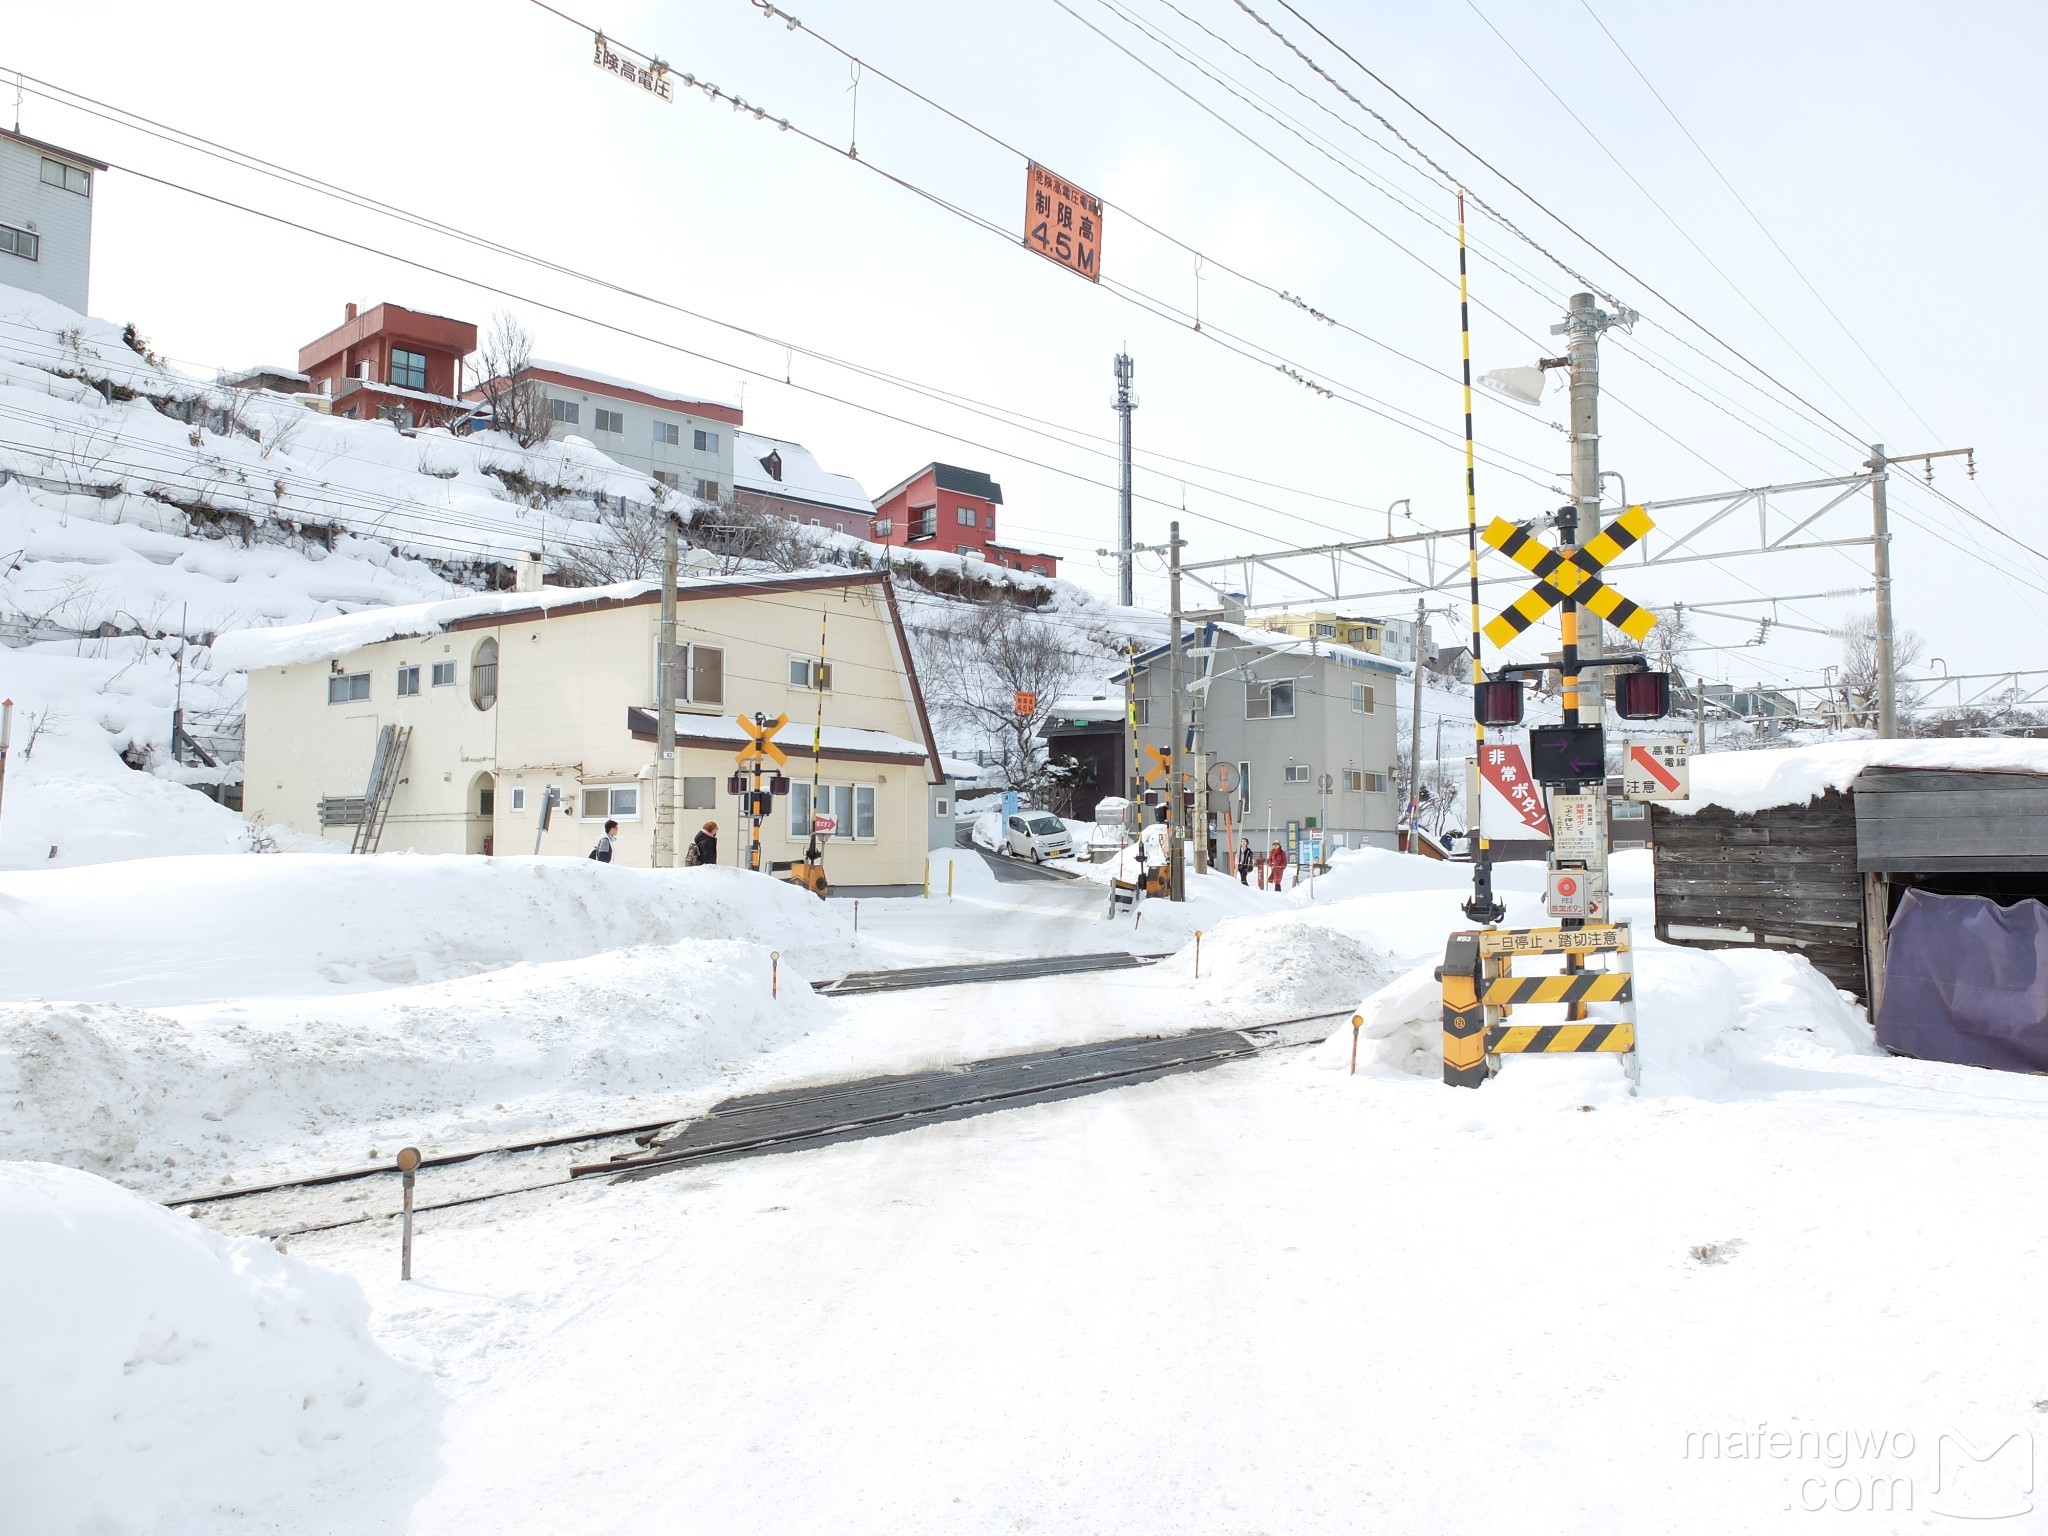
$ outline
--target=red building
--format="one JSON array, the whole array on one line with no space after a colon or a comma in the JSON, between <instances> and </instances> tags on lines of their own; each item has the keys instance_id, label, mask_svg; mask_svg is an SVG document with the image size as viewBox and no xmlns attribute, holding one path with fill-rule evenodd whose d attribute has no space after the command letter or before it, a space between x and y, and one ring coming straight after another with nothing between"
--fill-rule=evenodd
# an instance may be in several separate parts
<instances>
[{"instance_id":1,"label":"red building","mask_svg":"<svg viewBox=\"0 0 2048 1536\"><path fill-rule=\"evenodd\" d=\"M983 472L933 462L876 500L872 537L877 543L979 556L994 565L1049 577L1057 575L1058 558L997 543L997 509L1003 502L1001 486Z\"/></svg>"},{"instance_id":2,"label":"red building","mask_svg":"<svg viewBox=\"0 0 2048 1536\"><path fill-rule=\"evenodd\" d=\"M404 428L447 425L475 409L460 398L462 362L478 345L478 328L470 322L416 312L385 302L359 315L357 305L348 303L343 325L299 349L298 369L310 377L313 388L333 398L332 414L364 420L387 419Z\"/></svg>"}]
</instances>

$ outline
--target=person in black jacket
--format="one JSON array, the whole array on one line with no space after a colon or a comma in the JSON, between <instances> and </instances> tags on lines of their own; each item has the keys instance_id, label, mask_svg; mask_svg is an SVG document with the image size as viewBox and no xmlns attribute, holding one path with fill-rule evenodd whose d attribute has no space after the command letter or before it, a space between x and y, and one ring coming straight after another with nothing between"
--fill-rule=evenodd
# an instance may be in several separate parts
<instances>
[{"instance_id":1,"label":"person in black jacket","mask_svg":"<svg viewBox=\"0 0 2048 1536\"><path fill-rule=\"evenodd\" d=\"M1237 870L1241 884L1248 885L1248 877L1257 861L1252 851L1249 840L1240 841L1237 860Z\"/></svg>"},{"instance_id":2,"label":"person in black jacket","mask_svg":"<svg viewBox=\"0 0 2048 1536\"><path fill-rule=\"evenodd\" d=\"M609 820L604 823L603 833L588 857L593 860L608 864L612 862L614 841L619 824L616 820Z\"/></svg>"},{"instance_id":3,"label":"person in black jacket","mask_svg":"<svg viewBox=\"0 0 2048 1536\"><path fill-rule=\"evenodd\" d=\"M716 821L707 821L693 839L686 858L686 864L692 866L716 865L717 860L717 846L716 841L717 825Z\"/></svg>"}]
</instances>

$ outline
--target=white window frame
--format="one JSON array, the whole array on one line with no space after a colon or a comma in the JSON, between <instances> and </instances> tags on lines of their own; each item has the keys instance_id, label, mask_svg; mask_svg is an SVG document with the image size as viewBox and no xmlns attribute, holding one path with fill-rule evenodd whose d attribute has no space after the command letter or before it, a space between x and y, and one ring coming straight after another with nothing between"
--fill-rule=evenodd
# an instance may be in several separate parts
<instances>
[{"instance_id":1,"label":"white window frame","mask_svg":"<svg viewBox=\"0 0 2048 1536\"><path fill-rule=\"evenodd\" d=\"M720 436L717 432L704 429L693 429L693 452L716 454L720 452Z\"/></svg>"},{"instance_id":2,"label":"white window frame","mask_svg":"<svg viewBox=\"0 0 2048 1536\"><path fill-rule=\"evenodd\" d=\"M1351 707L1353 712L1366 713L1376 713L1376 700L1375 691L1371 684L1355 683L1352 686L1352 700Z\"/></svg>"},{"instance_id":3,"label":"white window frame","mask_svg":"<svg viewBox=\"0 0 2048 1536\"><path fill-rule=\"evenodd\" d=\"M814 657L791 653L788 658L788 687L805 691L829 692L833 691L833 664Z\"/></svg>"},{"instance_id":4,"label":"white window frame","mask_svg":"<svg viewBox=\"0 0 2048 1536\"><path fill-rule=\"evenodd\" d=\"M593 428L595 432L622 436L624 432L624 412L600 406L594 408L594 419Z\"/></svg>"},{"instance_id":5,"label":"white window frame","mask_svg":"<svg viewBox=\"0 0 2048 1536\"><path fill-rule=\"evenodd\" d=\"M1290 719L1295 717L1294 685L1292 681L1259 682L1255 680L1247 686L1246 703L1246 719ZM1283 690L1285 694L1287 708L1283 711L1274 711L1274 697Z\"/></svg>"},{"instance_id":6,"label":"white window frame","mask_svg":"<svg viewBox=\"0 0 2048 1536\"><path fill-rule=\"evenodd\" d=\"M28 261L39 261L40 236L36 232L25 230L13 225L0 224L0 235L6 236L5 251Z\"/></svg>"},{"instance_id":7,"label":"white window frame","mask_svg":"<svg viewBox=\"0 0 2048 1536\"><path fill-rule=\"evenodd\" d=\"M371 696L370 672L366 671L355 673L330 673L328 680L328 703L332 705L367 701Z\"/></svg>"},{"instance_id":8,"label":"white window frame","mask_svg":"<svg viewBox=\"0 0 2048 1536\"><path fill-rule=\"evenodd\" d=\"M957 525L965 527L976 527L980 524L976 509L965 505L958 505L956 509Z\"/></svg>"},{"instance_id":9,"label":"white window frame","mask_svg":"<svg viewBox=\"0 0 2048 1536\"><path fill-rule=\"evenodd\" d=\"M717 502L721 494L720 483L715 480L697 478L694 495L701 501Z\"/></svg>"},{"instance_id":10,"label":"white window frame","mask_svg":"<svg viewBox=\"0 0 2048 1536\"><path fill-rule=\"evenodd\" d=\"M655 420L652 424L652 442L659 445L680 447L680 427L678 423Z\"/></svg>"},{"instance_id":11,"label":"white window frame","mask_svg":"<svg viewBox=\"0 0 2048 1536\"><path fill-rule=\"evenodd\" d=\"M893 535L894 523L892 518L878 518L873 525L873 535L879 539L886 539Z\"/></svg>"},{"instance_id":12,"label":"white window frame","mask_svg":"<svg viewBox=\"0 0 2048 1536\"><path fill-rule=\"evenodd\" d=\"M510 790L510 804L509 808L512 813L522 813L525 809L526 788L522 786L513 786Z\"/></svg>"},{"instance_id":13,"label":"white window frame","mask_svg":"<svg viewBox=\"0 0 2048 1536\"><path fill-rule=\"evenodd\" d=\"M430 687L454 686L457 682L457 664L452 660L432 663Z\"/></svg>"},{"instance_id":14,"label":"white window frame","mask_svg":"<svg viewBox=\"0 0 2048 1536\"><path fill-rule=\"evenodd\" d=\"M818 786L821 805L835 818L835 830L828 836L831 841L864 844L877 842L879 803L875 784L850 781L823 780ZM810 782L796 779L792 784L786 811L785 831L789 842L806 843L811 835ZM856 831L865 804L869 831L864 836Z\"/></svg>"},{"instance_id":15,"label":"white window frame","mask_svg":"<svg viewBox=\"0 0 2048 1536\"><path fill-rule=\"evenodd\" d=\"M1284 768L1283 780L1287 783L1307 783L1311 781L1311 769L1309 765L1297 764L1286 764Z\"/></svg>"},{"instance_id":16,"label":"white window frame","mask_svg":"<svg viewBox=\"0 0 2048 1536\"><path fill-rule=\"evenodd\" d=\"M401 698L418 696L421 690L420 681L421 668L416 665L403 665L397 668L397 696Z\"/></svg>"},{"instance_id":17,"label":"white window frame","mask_svg":"<svg viewBox=\"0 0 2048 1536\"><path fill-rule=\"evenodd\" d=\"M557 424L580 425L580 404L576 402L550 397L549 402L551 420Z\"/></svg>"},{"instance_id":18,"label":"white window frame","mask_svg":"<svg viewBox=\"0 0 2048 1536\"><path fill-rule=\"evenodd\" d=\"M91 172L48 157L43 157L41 167L40 176L41 182L90 198Z\"/></svg>"},{"instance_id":19,"label":"white window frame","mask_svg":"<svg viewBox=\"0 0 2048 1536\"><path fill-rule=\"evenodd\" d=\"M599 823L614 819L622 823L641 820L641 789L636 780L627 782L612 782L580 785L578 793L578 821ZM589 796L603 794L604 809L593 815L589 808ZM622 798L632 807L629 811L620 809Z\"/></svg>"}]
</instances>

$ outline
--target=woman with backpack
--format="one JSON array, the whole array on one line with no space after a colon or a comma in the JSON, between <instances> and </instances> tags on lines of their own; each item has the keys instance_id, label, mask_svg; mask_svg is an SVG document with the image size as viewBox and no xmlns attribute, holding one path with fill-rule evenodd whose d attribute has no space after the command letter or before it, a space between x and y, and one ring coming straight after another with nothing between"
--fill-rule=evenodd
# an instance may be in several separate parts
<instances>
[{"instance_id":1,"label":"woman with backpack","mask_svg":"<svg viewBox=\"0 0 2048 1536\"><path fill-rule=\"evenodd\" d=\"M717 861L716 835L718 826L715 821L707 821L693 838L685 856L685 867L715 865Z\"/></svg>"}]
</instances>

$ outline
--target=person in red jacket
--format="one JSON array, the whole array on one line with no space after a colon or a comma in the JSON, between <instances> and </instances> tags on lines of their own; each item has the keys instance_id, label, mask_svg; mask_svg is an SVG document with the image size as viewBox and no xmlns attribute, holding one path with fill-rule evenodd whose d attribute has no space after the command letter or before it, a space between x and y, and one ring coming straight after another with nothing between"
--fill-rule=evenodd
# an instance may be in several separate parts
<instances>
[{"instance_id":1,"label":"person in red jacket","mask_svg":"<svg viewBox=\"0 0 2048 1536\"><path fill-rule=\"evenodd\" d=\"M1281 844L1274 843L1267 859L1270 888L1276 891L1280 889L1283 876L1287 863L1287 856Z\"/></svg>"}]
</instances>

